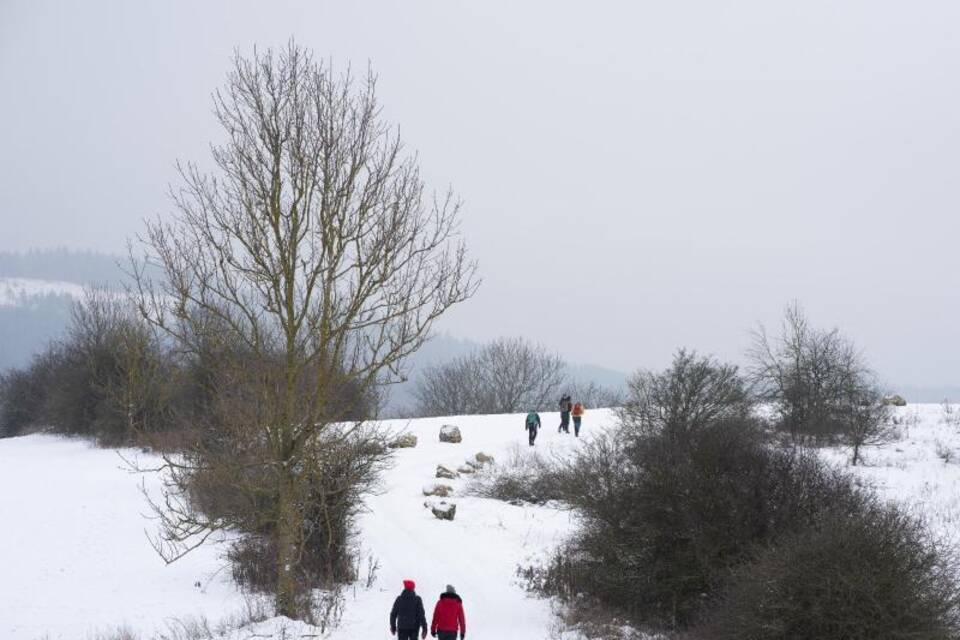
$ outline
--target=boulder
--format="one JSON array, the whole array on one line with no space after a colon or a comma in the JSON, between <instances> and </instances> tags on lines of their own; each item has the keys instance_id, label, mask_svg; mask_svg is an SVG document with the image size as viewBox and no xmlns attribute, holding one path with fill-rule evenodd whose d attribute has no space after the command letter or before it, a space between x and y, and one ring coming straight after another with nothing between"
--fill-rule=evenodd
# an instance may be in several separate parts
<instances>
[{"instance_id":1,"label":"boulder","mask_svg":"<svg viewBox=\"0 0 960 640\"><path fill-rule=\"evenodd\" d=\"M443 501L428 501L423 504L424 506L430 509L436 518L443 520L454 520L456 512L456 504Z\"/></svg>"},{"instance_id":2,"label":"boulder","mask_svg":"<svg viewBox=\"0 0 960 640\"><path fill-rule=\"evenodd\" d=\"M418 441L416 435L409 433L405 433L392 440L388 445L389 447L394 449L399 448L409 448L416 447Z\"/></svg>"},{"instance_id":3,"label":"boulder","mask_svg":"<svg viewBox=\"0 0 960 640\"><path fill-rule=\"evenodd\" d=\"M478 452L475 456L475 461L481 465L493 464L495 461L494 457L483 452Z\"/></svg>"},{"instance_id":4,"label":"boulder","mask_svg":"<svg viewBox=\"0 0 960 640\"><path fill-rule=\"evenodd\" d=\"M901 407L908 405L906 401L901 395L896 394L884 397L883 402L886 405Z\"/></svg>"},{"instance_id":5,"label":"boulder","mask_svg":"<svg viewBox=\"0 0 960 640\"><path fill-rule=\"evenodd\" d=\"M435 484L425 485L422 490L425 496L449 497L453 492L453 487L443 484Z\"/></svg>"},{"instance_id":6,"label":"boulder","mask_svg":"<svg viewBox=\"0 0 960 640\"><path fill-rule=\"evenodd\" d=\"M476 468L468 463L458 467L457 472L461 474L474 474L477 470Z\"/></svg>"},{"instance_id":7,"label":"boulder","mask_svg":"<svg viewBox=\"0 0 960 640\"><path fill-rule=\"evenodd\" d=\"M458 478L459 474L455 471L441 464L442 465L437 465L436 474L436 478L454 479Z\"/></svg>"},{"instance_id":8,"label":"boulder","mask_svg":"<svg viewBox=\"0 0 960 640\"><path fill-rule=\"evenodd\" d=\"M454 425L443 425L440 430L439 436L440 442L459 443L462 441L462 436L458 427Z\"/></svg>"}]
</instances>

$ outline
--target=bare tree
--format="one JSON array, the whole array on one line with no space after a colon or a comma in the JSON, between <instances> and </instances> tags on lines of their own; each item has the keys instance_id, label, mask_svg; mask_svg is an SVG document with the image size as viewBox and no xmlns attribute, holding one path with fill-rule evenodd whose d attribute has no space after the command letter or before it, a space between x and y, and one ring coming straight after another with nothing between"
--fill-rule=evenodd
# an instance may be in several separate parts
<instances>
[{"instance_id":1,"label":"bare tree","mask_svg":"<svg viewBox=\"0 0 960 640\"><path fill-rule=\"evenodd\" d=\"M163 528L157 547L170 562L254 512L257 528L270 527L276 537L276 606L278 614L297 615L297 572L306 535L304 514L318 468L312 450L320 443L347 442L355 428L340 425L350 412L341 398L349 388L358 394L404 378L403 360L423 344L435 320L450 307L469 298L476 289L475 266L456 239L459 202L452 193L427 197L415 157L406 153L397 134L381 120L372 72L358 84L349 72L339 76L292 42L281 52L254 52L252 59L236 55L225 87L214 95L215 114L227 141L212 148L213 173L203 173L195 164L180 165L182 185L173 194L177 212L170 223L150 223L144 241L146 261L132 260L140 313L187 353L197 348L198 336L231 345L231 355L217 382L218 433L165 460L167 491L158 508ZM189 500L190 480L203 475L234 490L245 514L208 516ZM156 264L164 277L152 280L143 264Z\"/></svg>"},{"instance_id":2,"label":"bare tree","mask_svg":"<svg viewBox=\"0 0 960 640\"><path fill-rule=\"evenodd\" d=\"M475 353L441 365L427 368L421 375L414 393L418 401L418 414L423 415L456 415L490 413L511 413L533 409L542 409L553 406L552 400L564 383L566 365L560 356L521 338L501 338L485 345Z\"/></svg>"},{"instance_id":3,"label":"bare tree","mask_svg":"<svg viewBox=\"0 0 960 640\"><path fill-rule=\"evenodd\" d=\"M867 444L881 444L893 435L888 426L889 411L883 404L883 396L875 380L875 376L854 344L836 329L822 330L811 327L802 309L795 303L786 309L779 336L771 338L763 327L755 331L753 345L748 353L752 364L750 374L760 398L771 403L777 413L778 424L795 438L821 440L839 438L853 447L853 464L860 460L860 447Z\"/></svg>"}]
</instances>

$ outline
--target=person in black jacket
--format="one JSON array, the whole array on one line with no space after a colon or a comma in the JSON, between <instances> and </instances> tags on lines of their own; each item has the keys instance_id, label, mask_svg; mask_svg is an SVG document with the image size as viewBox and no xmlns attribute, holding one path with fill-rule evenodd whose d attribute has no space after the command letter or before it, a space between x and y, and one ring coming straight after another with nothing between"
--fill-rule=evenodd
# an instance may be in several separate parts
<instances>
[{"instance_id":1,"label":"person in black jacket","mask_svg":"<svg viewBox=\"0 0 960 640\"><path fill-rule=\"evenodd\" d=\"M415 592L415 584L413 580L403 580L404 590L395 600L390 615L390 630L392 635L397 635L398 640L416 640L417 631L421 630L421 639L426 638L427 632L427 624L422 600Z\"/></svg>"},{"instance_id":2,"label":"person in black jacket","mask_svg":"<svg viewBox=\"0 0 960 640\"><path fill-rule=\"evenodd\" d=\"M570 395L563 395L559 403L561 422L558 428L558 433L562 432L569 433L570 414L572 409L572 404Z\"/></svg>"}]
</instances>

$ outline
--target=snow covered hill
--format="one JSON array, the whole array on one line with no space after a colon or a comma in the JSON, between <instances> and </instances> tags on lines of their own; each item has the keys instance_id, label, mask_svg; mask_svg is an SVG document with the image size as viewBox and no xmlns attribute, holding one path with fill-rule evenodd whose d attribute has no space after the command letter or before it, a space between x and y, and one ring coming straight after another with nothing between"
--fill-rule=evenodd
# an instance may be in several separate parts
<instances>
[{"instance_id":1,"label":"snow covered hill","mask_svg":"<svg viewBox=\"0 0 960 640\"><path fill-rule=\"evenodd\" d=\"M83 286L74 282L54 281L30 278L8 277L0 277L0 306L13 306L29 304L30 299L38 296L61 295L68 296L72 298L81 298L83 291Z\"/></svg>"},{"instance_id":2,"label":"snow covered hill","mask_svg":"<svg viewBox=\"0 0 960 640\"><path fill-rule=\"evenodd\" d=\"M155 486L155 478L128 474L117 452L93 448L83 441L36 435L0 441L0 637L12 640L81 639L125 625L146 640L175 620L202 616L214 624L243 610L246 601L233 585L220 555L222 544L208 546L167 567L148 545L144 530L152 530L139 487ZM454 584L464 598L469 637L528 640L554 637L550 602L529 596L516 580L516 568L542 557L573 527L573 514L551 507L518 506L461 495L465 479L454 480L457 515L453 522L438 521L423 505L422 486L433 483L437 463L458 466L481 450L502 460L527 451L522 416L478 416L385 423L394 430L406 428L420 439L417 448L398 450L394 467L385 475L383 492L368 499L369 512L361 519L363 574L371 557L379 564L371 589L361 583L347 591L342 625L330 636L335 640L388 637L388 611L404 577L414 579L429 611L446 583ZM945 414L939 405L916 405L897 410L904 437L900 442L867 453L867 464L856 471L886 497L903 501L927 516L938 533L948 538L960 522L960 432L953 414ZM579 444L572 436L556 434L557 414L546 414L537 451L569 452ZM257 637L269 637L286 624L291 639L314 631L278 618L256 625ZM610 411L590 411L585 419L584 434L588 436L614 420ZM441 424L458 424L463 434L463 443L450 444L437 441ZM839 464L847 463L843 452L829 451L824 454ZM251 629L230 638L250 638Z\"/></svg>"}]
</instances>

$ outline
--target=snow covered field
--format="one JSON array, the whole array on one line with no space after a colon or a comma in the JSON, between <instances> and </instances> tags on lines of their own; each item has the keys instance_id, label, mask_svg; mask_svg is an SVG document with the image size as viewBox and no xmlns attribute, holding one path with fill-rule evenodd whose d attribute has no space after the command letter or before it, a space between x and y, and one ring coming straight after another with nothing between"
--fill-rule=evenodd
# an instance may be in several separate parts
<instances>
[{"instance_id":1,"label":"snow covered field","mask_svg":"<svg viewBox=\"0 0 960 640\"><path fill-rule=\"evenodd\" d=\"M5 277L0 277L0 306L15 306L23 303L23 301L33 296L52 295L68 295L79 299L83 293L83 286L76 283L25 278Z\"/></svg>"},{"instance_id":2,"label":"snow covered field","mask_svg":"<svg viewBox=\"0 0 960 640\"><path fill-rule=\"evenodd\" d=\"M165 629L172 619L204 616L213 624L244 609L244 596L233 587L217 546L212 544L167 567L149 546L144 531L152 529L138 485L144 477L127 473L117 452L93 448L83 441L36 435L0 441L0 639L81 639L125 625L145 638ZM515 580L516 568L548 552L573 527L570 513L546 507L518 507L495 501L456 495L457 515L453 522L438 521L423 505L422 486L433 483L437 463L458 466L481 450L504 461L515 448L527 451L522 416L478 416L411 421L408 429L420 438L417 448L398 450L394 467L385 475L383 492L368 499L369 511L361 520L364 573L370 557L380 565L371 589L360 583L347 591L343 621L331 637L336 640L388 637L388 611L404 577L415 579L429 613L445 584L454 584L464 599L469 637L527 640L551 638L552 616L549 602L530 597ZM896 410L904 438L880 450L867 450L866 463L855 472L890 499L903 501L925 516L938 533L949 538L960 523L960 427L937 405L915 405ZM577 445L572 436L556 434L557 414L543 414L544 426L536 449L564 452ZM590 411L585 418L585 435L613 422L609 411ZM439 443L438 430L444 423L458 424L464 436L461 444ZM258 637L268 637L285 622L276 619L256 626ZM828 451L824 455L842 465L848 458L844 452ZM289 638L316 632L291 624ZM385 423L397 429L409 426L404 420ZM448 481L460 492L467 480ZM251 637L252 629L235 635L236 639ZM950 450L956 456L947 463L942 459Z\"/></svg>"}]
</instances>

